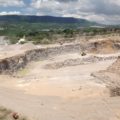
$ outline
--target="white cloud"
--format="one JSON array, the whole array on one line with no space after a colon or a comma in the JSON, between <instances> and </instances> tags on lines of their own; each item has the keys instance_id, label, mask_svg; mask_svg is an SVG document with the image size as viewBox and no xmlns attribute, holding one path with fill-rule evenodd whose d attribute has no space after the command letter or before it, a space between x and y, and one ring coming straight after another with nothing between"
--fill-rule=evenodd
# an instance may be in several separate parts
<instances>
[{"instance_id":1,"label":"white cloud","mask_svg":"<svg viewBox=\"0 0 120 120\"><path fill-rule=\"evenodd\" d=\"M12 11L8 12L2 11L4 12L0 12L0 15L19 15L22 14L18 11Z\"/></svg>"},{"instance_id":2,"label":"white cloud","mask_svg":"<svg viewBox=\"0 0 120 120\"><path fill-rule=\"evenodd\" d=\"M37 9L44 8L57 8L59 4L59 2L54 0L48 1L50 0L33 0L31 4L31 6Z\"/></svg>"},{"instance_id":3,"label":"white cloud","mask_svg":"<svg viewBox=\"0 0 120 120\"><path fill-rule=\"evenodd\" d=\"M84 18L93 21L95 21L108 24L111 23L120 23L120 0L32 0L31 7L37 10L37 15L47 15L60 16L75 17L80 18Z\"/></svg>"},{"instance_id":4,"label":"white cloud","mask_svg":"<svg viewBox=\"0 0 120 120\"><path fill-rule=\"evenodd\" d=\"M24 2L21 0L0 0L0 6L8 7L9 6L24 6Z\"/></svg>"},{"instance_id":5,"label":"white cloud","mask_svg":"<svg viewBox=\"0 0 120 120\"><path fill-rule=\"evenodd\" d=\"M1 12L0 15L9 14L21 14L20 12L18 12L19 10L14 9L14 7L20 7L24 6L24 9L21 9L21 10L22 14L28 14L45 15L60 16L69 17L84 18L92 21L96 21L102 23L111 24L120 24L120 0L31 0L31 3L24 2L26 1L24 0L0 0L0 7L5 7L6 9L6 11L8 11L7 8L12 7L13 12Z\"/></svg>"}]
</instances>

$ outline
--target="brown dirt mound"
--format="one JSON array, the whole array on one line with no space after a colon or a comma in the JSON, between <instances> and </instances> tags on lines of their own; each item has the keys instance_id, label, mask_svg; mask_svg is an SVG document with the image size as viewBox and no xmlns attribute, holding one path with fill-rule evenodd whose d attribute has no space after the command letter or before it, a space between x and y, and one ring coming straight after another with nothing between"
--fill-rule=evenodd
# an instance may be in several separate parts
<instances>
[{"instance_id":1,"label":"brown dirt mound","mask_svg":"<svg viewBox=\"0 0 120 120\"><path fill-rule=\"evenodd\" d=\"M102 40L104 41L99 41L93 42L91 43L93 47L92 48L90 51L90 53L96 53L101 54L105 54L116 53L119 49L120 51L119 41L109 40Z\"/></svg>"},{"instance_id":2,"label":"brown dirt mound","mask_svg":"<svg viewBox=\"0 0 120 120\"><path fill-rule=\"evenodd\" d=\"M96 77L102 82L106 84L106 85L110 90L111 97L112 96L120 96L120 57L116 60L118 61L115 61L110 67L109 66L107 70L96 72L98 73L93 73L92 76Z\"/></svg>"}]
</instances>

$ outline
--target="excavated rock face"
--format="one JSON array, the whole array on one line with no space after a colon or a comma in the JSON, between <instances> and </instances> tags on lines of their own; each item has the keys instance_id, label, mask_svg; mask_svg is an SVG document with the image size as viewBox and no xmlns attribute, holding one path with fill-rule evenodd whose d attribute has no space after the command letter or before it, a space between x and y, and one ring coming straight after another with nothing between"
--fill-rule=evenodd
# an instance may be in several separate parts
<instances>
[{"instance_id":1,"label":"excavated rock face","mask_svg":"<svg viewBox=\"0 0 120 120\"><path fill-rule=\"evenodd\" d=\"M107 71L115 73L120 74L120 55L117 60L107 69Z\"/></svg>"},{"instance_id":2,"label":"excavated rock face","mask_svg":"<svg viewBox=\"0 0 120 120\"><path fill-rule=\"evenodd\" d=\"M110 95L113 96L120 96L120 57L118 57L118 58L110 67L109 66L107 70L96 72L98 73L93 73L92 76L97 77L99 80L100 81L106 84L106 85L109 89L110 91Z\"/></svg>"},{"instance_id":3,"label":"excavated rock face","mask_svg":"<svg viewBox=\"0 0 120 120\"><path fill-rule=\"evenodd\" d=\"M24 67L27 63L27 61L26 56L22 55L18 55L20 56L11 57L6 59L0 60L0 73L10 73L14 71Z\"/></svg>"},{"instance_id":4,"label":"excavated rock face","mask_svg":"<svg viewBox=\"0 0 120 120\"><path fill-rule=\"evenodd\" d=\"M59 46L52 47L46 48L38 48L25 51L23 51L23 53L18 54L14 56L8 57L10 58L5 58L0 60L0 73L11 73L18 70L18 69L22 68L29 62L33 60L43 60L53 56L67 53L82 53L80 52L85 50L88 51L92 48L92 46L88 44L84 45L82 45L78 43L79 44L71 44Z\"/></svg>"},{"instance_id":5,"label":"excavated rock face","mask_svg":"<svg viewBox=\"0 0 120 120\"><path fill-rule=\"evenodd\" d=\"M104 41L100 41L92 42L91 44L92 48L90 50L91 53L95 53L100 54L98 53L103 54L107 54L114 53L120 50L120 43L119 45L120 42L119 41L107 40L102 40Z\"/></svg>"},{"instance_id":6,"label":"excavated rock face","mask_svg":"<svg viewBox=\"0 0 120 120\"><path fill-rule=\"evenodd\" d=\"M10 57L2 59L0 59L0 73L11 73L18 70L19 69L24 67L24 65L25 67L27 63L33 60L39 60L37 59L41 60L46 59L52 56L54 56L60 54L69 53L80 52L82 48L81 48L80 44L76 44L72 45L74 44L70 45L72 44L69 45L59 46L47 48L34 49L25 51L23 53Z\"/></svg>"},{"instance_id":7,"label":"excavated rock face","mask_svg":"<svg viewBox=\"0 0 120 120\"><path fill-rule=\"evenodd\" d=\"M83 44L78 43L56 46L47 48L34 48L34 46L29 45L33 48L31 49L23 50L23 52L19 54L17 54L8 58L0 59L0 73L11 73L19 69L24 67L27 63L33 60L41 60L46 59L52 56L58 55L66 53L79 53L84 52L86 56L86 53L109 53L107 52L112 53L118 51L120 48L118 42L114 42L114 41L109 40L107 41L101 41L89 43ZM67 60L66 63L69 63ZM25 45L24 47L26 47ZM27 46L28 48L28 45Z\"/></svg>"},{"instance_id":8,"label":"excavated rock face","mask_svg":"<svg viewBox=\"0 0 120 120\"><path fill-rule=\"evenodd\" d=\"M113 85L111 88L111 95L114 96L120 96L120 57L118 57L117 61L112 64L107 70L109 72L110 72L114 73L115 77L116 78L110 81L114 84Z\"/></svg>"},{"instance_id":9,"label":"excavated rock face","mask_svg":"<svg viewBox=\"0 0 120 120\"><path fill-rule=\"evenodd\" d=\"M113 60L117 58L117 56L111 56L103 57L99 57L94 55L90 55L90 56L81 57L81 58L72 59L68 59L63 61L50 63L45 65L44 68L47 69L58 69L63 67L72 66L82 65L96 63L102 61Z\"/></svg>"}]
</instances>

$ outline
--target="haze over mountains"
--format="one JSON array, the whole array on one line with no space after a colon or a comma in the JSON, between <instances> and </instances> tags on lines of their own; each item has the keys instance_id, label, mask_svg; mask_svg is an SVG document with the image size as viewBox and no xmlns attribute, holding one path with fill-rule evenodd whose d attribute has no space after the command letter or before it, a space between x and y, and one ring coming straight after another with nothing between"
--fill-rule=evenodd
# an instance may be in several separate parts
<instances>
[{"instance_id":1,"label":"haze over mountains","mask_svg":"<svg viewBox=\"0 0 120 120\"><path fill-rule=\"evenodd\" d=\"M75 24L75 23L80 25L81 26L85 26L98 25L98 23L92 22L84 19L80 19L69 17L60 17L46 16L31 16L17 15L2 15L4 16L0 16L0 22L16 23L21 22L36 23L62 23L71 24Z\"/></svg>"}]
</instances>

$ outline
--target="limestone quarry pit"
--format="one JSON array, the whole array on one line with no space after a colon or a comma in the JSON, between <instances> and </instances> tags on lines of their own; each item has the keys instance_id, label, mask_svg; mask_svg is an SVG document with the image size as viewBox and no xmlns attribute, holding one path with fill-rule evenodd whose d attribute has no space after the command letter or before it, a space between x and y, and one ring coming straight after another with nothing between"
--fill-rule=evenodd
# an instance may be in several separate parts
<instances>
[{"instance_id":1,"label":"limestone quarry pit","mask_svg":"<svg viewBox=\"0 0 120 120\"><path fill-rule=\"evenodd\" d=\"M101 41L97 42L90 42L84 45L79 43L73 43L61 45L35 46L31 44L19 45L12 45L5 47L1 47L0 54L0 92L0 104L8 108L24 114L30 118L34 120L120 120L120 98L118 93L117 95L115 90L119 91L119 65L120 67L119 60L120 52L119 41L115 42L115 41ZM84 56L80 56L83 51L87 54Z\"/></svg>"}]
</instances>

